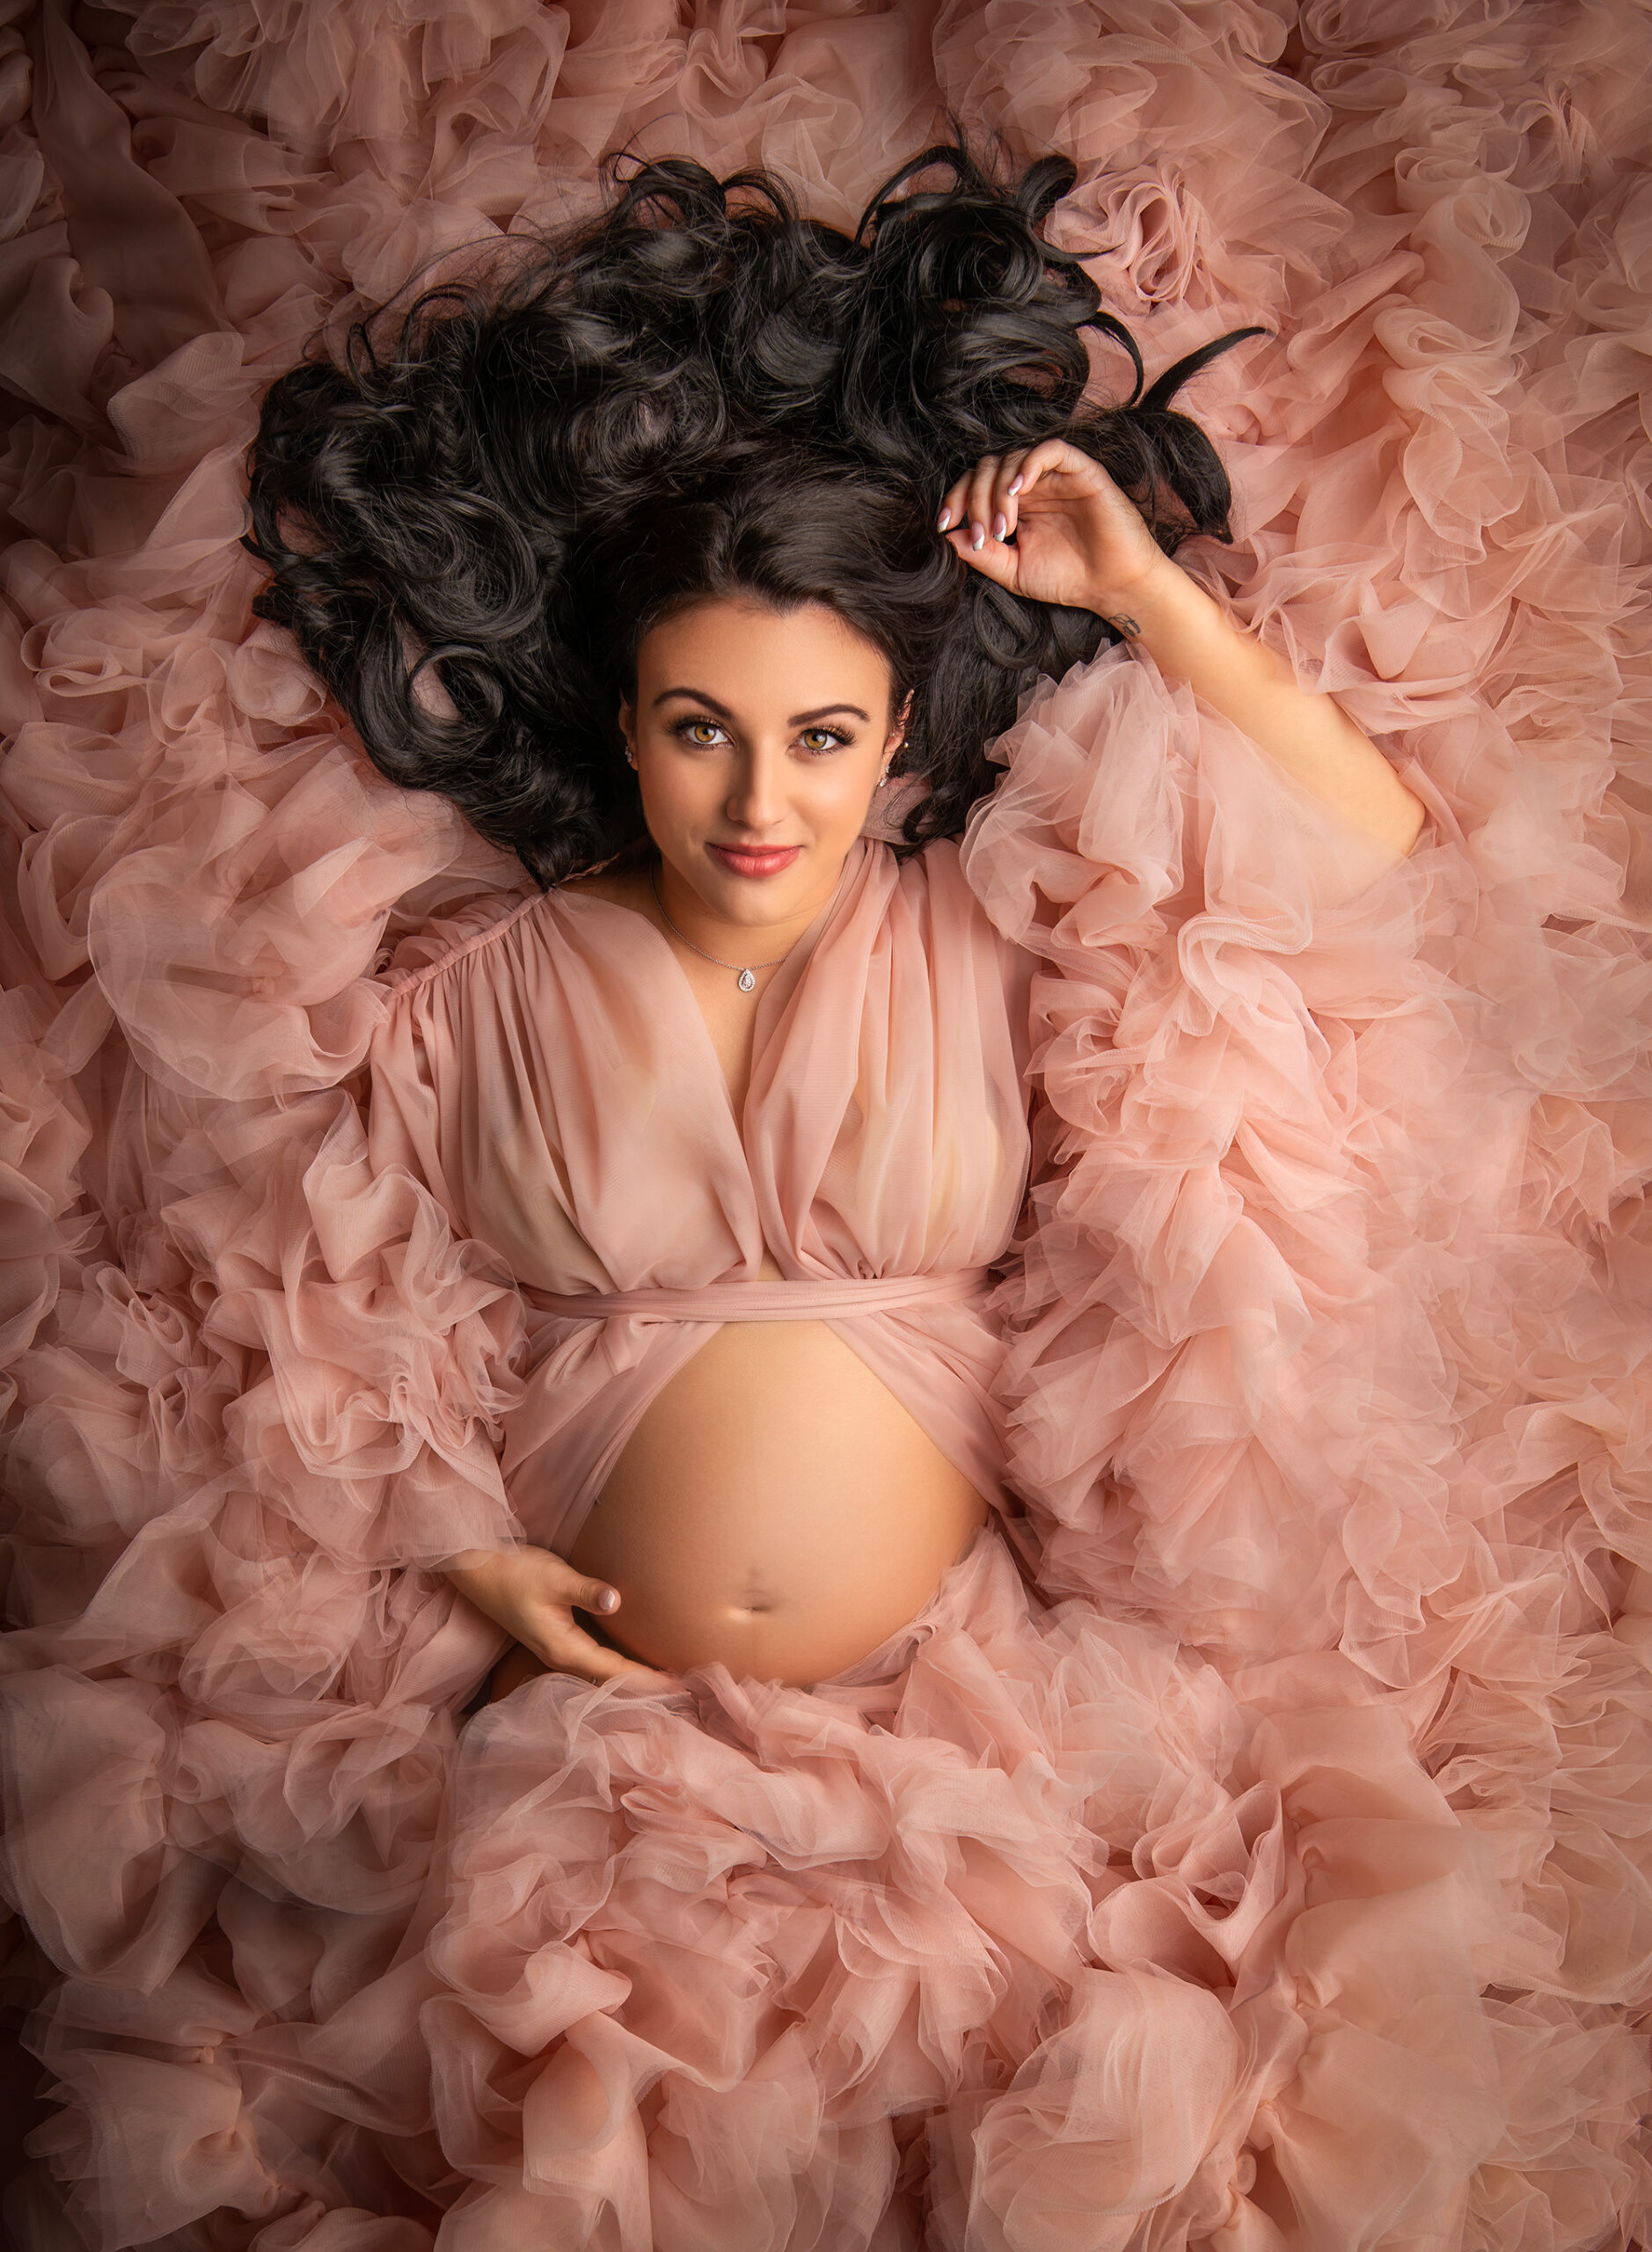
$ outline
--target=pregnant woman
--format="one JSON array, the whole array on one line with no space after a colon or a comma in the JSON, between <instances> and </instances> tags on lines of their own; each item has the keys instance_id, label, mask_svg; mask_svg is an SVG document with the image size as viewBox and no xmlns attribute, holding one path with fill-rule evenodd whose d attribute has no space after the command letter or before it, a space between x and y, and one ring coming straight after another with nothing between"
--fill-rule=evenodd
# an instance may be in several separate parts
<instances>
[{"instance_id":1,"label":"pregnant woman","mask_svg":"<svg viewBox=\"0 0 1652 2252\"><path fill-rule=\"evenodd\" d=\"M55 2252L1599 2252L1646 2229L1652 1577L1648 1448L1645 721L1644 97L1621 8L971 4L360 0L347 10L134 4L0 26L7 200L0 433L0 2030L21 2035L0 2234ZM1003 140L1001 178L947 148L867 194L954 113Z\"/></svg>"},{"instance_id":2,"label":"pregnant woman","mask_svg":"<svg viewBox=\"0 0 1652 2252\"><path fill-rule=\"evenodd\" d=\"M1305 692L1171 557L1189 531L1225 533L1226 484L1207 441L1166 403L1197 355L1125 412L1089 406L1084 327L1125 343L1081 269L1035 231L1071 172L1050 160L1006 190L939 149L897 176L853 241L792 216L774 188L662 164L640 170L597 223L421 301L401 327L277 384L266 406L252 484L265 614L289 625L392 779L445 792L537 881L404 943L369 1062L372 1174L435 1200L456 1244L403 1269L420 1305L504 1281L523 1306L522 1393L498 1418L500 1489L457 1450L403 1500L428 1557L513 1644L468 1735L433 1928L403 1968L401 2060L428 2048L435 2109L406 2113L457 2172L442 2245L1044 2245L1067 2212L1113 2245L1154 2204L1247 2248L1349 2194L1285 2159L1264 2190L1232 2147L1238 2089L1285 2072L1300 2021L1263 2010L1235 2028L1206 1976L1105 1970L1100 1919L1149 1808L1229 1806L1192 1779L1232 1725L1203 1668L1080 1603L1049 1609L1005 1454L1004 1334L1028 1226L1069 1155L1029 1093L1035 953L1009 936L1014 892L1042 887L1047 925L1107 873L1107 792L1166 786L1130 759L1100 784L1110 732L1212 727L1232 784L1262 805L1268 856L1303 859L1332 911L1406 859L1424 809L1332 697ZM1032 737L994 794L991 749L1032 685L1078 666L1022 722L1087 748L1064 786L1098 798L1080 852L1040 848ZM1437 2089L1407 2199L1451 2197L1476 2136ZM1418 2040L1437 2077L1466 2065L1458 1995ZM1080 2120L1122 2087L1125 2117L1100 2136Z\"/></svg>"},{"instance_id":3,"label":"pregnant woman","mask_svg":"<svg viewBox=\"0 0 1652 2252\"><path fill-rule=\"evenodd\" d=\"M499 1254L531 1309L530 1396L511 1416L503 1465L523 1540L455 1554L447 1573L532 1659L590 1679L720 1663L735 1674L808 1685L851 1666L916 1615L1005 1495L992 1406L1000 1325L985 1303L1028 1186L1027 958L998 936L965 878L958 843L1020 686L1112 633L1147 654L1395 858L1415 841L1422 808L1333 698L1305 693L1170 559L1179 536L1222 525L1227 486L1207 441L1165 404L1189 362L1131 414L1085 408L1084 325L1113 331L1081 267L1040 244L1034 227L1071 176L1050 160L1007 194L942 149L896 177L855 244L790 217L776 191L749 183L736 208L691 167L645 169L600 223L515 272L495 300L456 289L417 308L386 362L275 387L253 486L271 615L291 625L391 774L446 790L547 888L540 897L479 912L398 983L372 1061L371 1154L429 1185L461 1233ZM409 698L398 657L423 650L426 709ZM940 166L955 185L897 201L909 176ZM904 823L865 833L888 796L903 801ZM1165 545L1103 464L1133 481Z\"/></svg>"}]
</instances>

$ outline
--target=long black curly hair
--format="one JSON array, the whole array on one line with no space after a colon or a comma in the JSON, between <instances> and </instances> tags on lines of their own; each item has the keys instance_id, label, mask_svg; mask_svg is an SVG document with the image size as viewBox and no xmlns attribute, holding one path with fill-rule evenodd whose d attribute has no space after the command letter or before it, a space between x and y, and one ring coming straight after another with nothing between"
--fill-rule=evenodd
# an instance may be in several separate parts
<instances>
[{"instance_id":1,"label":"long black curly hair","mask_svg":"<svg viewBox=\"0 0 1652 2252\"><path fill-rule=\"evenodd\" d=\"M898 699L913 695L901 769L927 783L905 820L906 848L961 831L970 806L992 786L987 751L1032 680L1093 654L1107 628L1092 614L1018 599L969 569L933 530L942 494L981 457L1059 434L1093 456L1137 501L1167 553L1193 532L1229 539L1230 485L1209 439L1168 403L1183 382L1253 328L1215 340L1144 388L1141 355L1078 260L1042 241L1039 225L1077 175L1065 158L1045 157L1008 186L992 180L961 140L924 150L881 188L852 237L799 215L781 184L758 171L718 179L685 159L612 167L610 208L557 236L508 238L466 274L356 323L336 361L319 351L269 388L249 459L253 553L272 574L253 608L289 629L389 779L443 794L545 887L610 857L643 835L641 804L617 725L643 634L670 611L708 596L742 594L780 609L824 602L881 647ZM1126 405L1091 404L1087 328L1122 347L1136 377Z\"/></svg>"}]
</instances>

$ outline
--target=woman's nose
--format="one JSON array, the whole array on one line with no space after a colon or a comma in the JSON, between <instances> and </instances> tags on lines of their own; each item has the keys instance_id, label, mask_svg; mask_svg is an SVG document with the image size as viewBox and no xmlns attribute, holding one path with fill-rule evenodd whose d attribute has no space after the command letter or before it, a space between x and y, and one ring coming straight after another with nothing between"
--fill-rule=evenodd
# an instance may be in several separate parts
<instances>
[{"instance_id":1,"label":"woman's nose","mask_svg":"<svg viewBox=\"0 0 1652 2252\"><path fill-rule=\"evenodd\" d=\"M726 810L730 822L751 832L761 832L777 824L785 812L781 758L761 748L746 752L738 761Z\"/></svg>"}]
</instances>

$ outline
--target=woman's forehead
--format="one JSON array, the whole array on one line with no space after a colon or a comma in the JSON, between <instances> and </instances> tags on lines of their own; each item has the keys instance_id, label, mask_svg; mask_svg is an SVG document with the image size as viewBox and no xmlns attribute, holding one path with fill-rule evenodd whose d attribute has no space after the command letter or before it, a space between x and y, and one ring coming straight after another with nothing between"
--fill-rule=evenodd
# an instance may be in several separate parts
<instances>
[{"instance_id":1,"label":"woman's forehead","mask_svg":"<svg viewBox=\"0 0 1652 2252\"><path fill-rule=\"evenodd\" d=\"M660 622L646 634L639 650L639 700L645 706L667 699L678 689L735 709L738 705L786 706L800 711L847 703L871 713L888 704L892 679L888 662L876 645L827 605L813 602L782 611L755 602L720 598L699 602Z\"/></svg>"}]
</instances>

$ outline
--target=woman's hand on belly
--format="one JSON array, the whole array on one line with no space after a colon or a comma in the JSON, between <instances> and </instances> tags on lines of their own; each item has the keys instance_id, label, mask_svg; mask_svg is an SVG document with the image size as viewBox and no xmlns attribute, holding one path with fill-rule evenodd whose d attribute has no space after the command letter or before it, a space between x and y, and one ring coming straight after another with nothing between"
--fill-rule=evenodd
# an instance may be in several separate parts
<instances>
[{"instance_id":1,"label":"woman's hand on belly","mask_svg":"<svg viewBox=\"0 0 1652 2252\"><path fill-rule=\"evenodd\" d=\"M471 1549L449 1559L442 1568L461 1595L505 1631L545 1669L567 1671L595 1682L628 1673L648 1675L650 1669L598 1642L576 1622L575 1611L610 1620L621 1604L618 1590L578 1569L549 1550L525 1544L510 1549Z\"/></svg>"}]
</instances>

